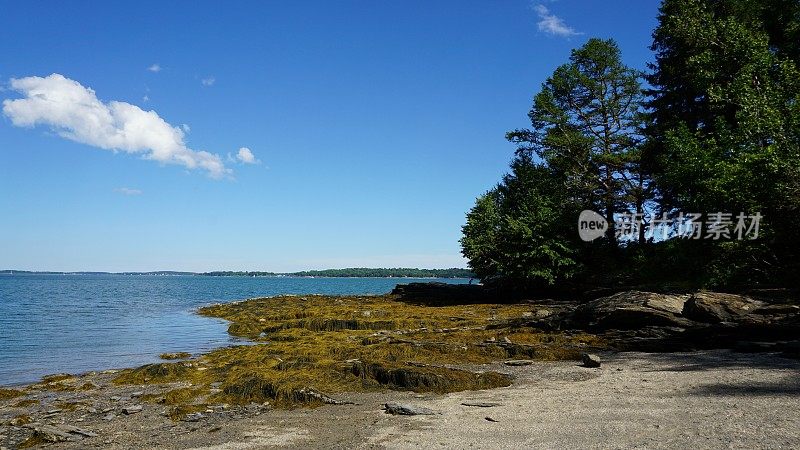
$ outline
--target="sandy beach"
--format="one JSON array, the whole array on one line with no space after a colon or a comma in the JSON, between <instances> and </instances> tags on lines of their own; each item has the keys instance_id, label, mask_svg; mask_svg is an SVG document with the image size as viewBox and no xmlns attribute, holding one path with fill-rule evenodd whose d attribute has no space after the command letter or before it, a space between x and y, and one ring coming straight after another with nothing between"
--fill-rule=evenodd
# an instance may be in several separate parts
<instances>
[{"instance_id":1,"label":"sandy beach","mask_svg":"<svg viewBox=\"0 0 800 450\"><path fill-rule=\"evenodd\" d=\"M475 368L513 374L515 383L505 388L438 395L407 392L355 393L339 395L338 399L356 404L280 410L254 405L206 411L193 421L172 422L159 405L143 404L142 412L123 413L148 387L109 385L110 374L88 374L79 379L100 386L90 393L38 393L40 404L32 408L1 408L3 425L0 434L4 446L27 428L7 424L10 419L24 412L37 417L40 424L73 425L90 436L71 433L72 441L49 444L49 448L67 449L90 448L155 448L235 450L289 447L324 448L796 448L800 443L800 361L769 353L753 354L719 350L684 353L604 353L601 368L585 368L573 361L539 362L518 368L495 364ZM401 416L387 414L381 406L388 401L431 409L434 415ZM81 402L73 411L57 410L58 402Z\"/></svg>"}]
</instances>

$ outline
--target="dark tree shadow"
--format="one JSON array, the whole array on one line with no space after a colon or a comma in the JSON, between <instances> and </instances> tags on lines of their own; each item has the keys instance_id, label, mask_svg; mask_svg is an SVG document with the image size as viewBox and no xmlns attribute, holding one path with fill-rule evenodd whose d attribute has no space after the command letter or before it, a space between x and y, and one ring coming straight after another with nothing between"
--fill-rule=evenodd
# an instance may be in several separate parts
<instances>
[{"instance_id":1,"label":"dark tree shadow","mask_svg":"<svg viewBox=\"0 0 800 450\"><path fill-rule=\"evenodd\" d=\"M781 395L800 396L800 376L795 374L780 382L757 382L730 384L722 383L709 384L693 388L689 391L690 395L709 396L776 396Z\"/></svg>"}]
</instances>

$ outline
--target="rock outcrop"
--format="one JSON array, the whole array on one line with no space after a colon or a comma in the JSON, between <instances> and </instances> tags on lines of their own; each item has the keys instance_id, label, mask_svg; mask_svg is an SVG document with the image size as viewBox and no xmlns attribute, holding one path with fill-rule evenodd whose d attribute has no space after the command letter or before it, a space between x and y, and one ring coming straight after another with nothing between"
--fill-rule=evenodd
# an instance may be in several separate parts
<instances>
[{"instance_id":1,"label":"rock outcrop","mask_svg":"<svg viewBox=\"0 0 800 450\"><path fill-rule=\"evenodd\" d=\"M631 330L651 326L688 328L692 326L693 322L682 315L685 303L689 299L689 295L678 295L636 291L626 291L591 301L578 307L568 319L568 323L573 326L593 331L620 330Z\"/></svg>"},{"instance_id":2,"label":"rock outcrop","mask_svg":"<svg viewBox=\"0 0 800 450\"><path fill-rule=\"evenodd\" d=\"M756 311L760 308L765 307L767 303L745 296L732 294L709 292L699 292L692 295L685 303L683 307L682 313L685 317L695 321L706 323L739 322L746 316Z\"/></svg>"},{"instance_id":3,"label":"rock outcrop","mask_svg":"<svg viewBox=\"0 0 800 450\"><path fill-rule=\"evenodd\" d=\"M436 412L428 408L414 405L397 403L398 402L391 402L384 404L383 408L388 414L397 415L435 415Z\"/></svg>"}]
</instances>

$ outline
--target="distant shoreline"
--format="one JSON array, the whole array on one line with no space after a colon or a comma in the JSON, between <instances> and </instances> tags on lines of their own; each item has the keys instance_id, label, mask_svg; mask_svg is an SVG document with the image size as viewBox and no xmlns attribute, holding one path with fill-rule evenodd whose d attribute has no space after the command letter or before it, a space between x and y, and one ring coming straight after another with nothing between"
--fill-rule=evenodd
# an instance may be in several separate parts
<instances>
[{"instance_id":1,"label":"distant shoreline","mask_svg":"<svg viewBox=\"0 0 800 450\"><path fill-rule=\"evenodd\" d=\"M199 276L222 277L288 277L311 278L407 278L432 279L440 278L447 279L468 279L476 277L467 269L458 268L438 269L392 268L387 269L381 268L348 268L346 269L334 269L303 271L282 273L278 272L248 271L222 271L200 272L166 271L128 272L80 271L37 271L15 270L0 270L0 275L107 275L152 276Z\"/></svg>"}]
</instances>

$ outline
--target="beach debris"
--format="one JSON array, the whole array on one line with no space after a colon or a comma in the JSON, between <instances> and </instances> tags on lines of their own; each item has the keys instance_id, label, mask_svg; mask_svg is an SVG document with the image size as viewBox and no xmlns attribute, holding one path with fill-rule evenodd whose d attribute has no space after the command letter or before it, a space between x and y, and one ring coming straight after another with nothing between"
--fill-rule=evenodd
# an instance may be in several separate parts
<instances>
[{"instance_id":1,"label":"beach debris","mask_svg":"<svg viewBox=\"0 0 800 450\"><path fill-rule=\"evenodd\" d=\"M462 406L475 407L487 408L490 407L501 406L501 404L500 403L490 402L462 402L461 404Z\"/></svg>"},{"instance_id":2,"label":"beach debris","mask_svg":"<svg viewBox=\"0 0 800 450\"><path fill-rule=\"evenodd\" d=\"M33 439L37 439L46 442L54 443L59 442L72 441L76 438L80 439L94 437L98 435L90 431L69 425L59 425L55 426L37 423L32 423L24 426L33 430Z\"/></svg>"},{"instance_id":3,"label":"beach debris","mask_svg":"<svg viewBox=\"0 0 800 450\"><path fill-rule=\"evenodd\" d=\"M69 433L79 435L88 438L97 436L97 434L88 430L83 429L70 425L63 424L61 425L57 425L57 427Z\"/></svg>"},{"instance_id":4,"label":"beach debris","mask_svg":"<svg viewBox=\"0 0 800 450\"><path fill-rule=\"evenodd\" d=\"M138 413L142 411L143 407L140 405L133 405L129 406L123 407L122 412L127 415L130 415Z\"/></svg>"},{"instance_id":5,"label":"beach debris","mask_svg":"<svg viewBox=\"0 0 800 450\"><path fill-rule=\"evenodd\" d=\"M185 422L197 422L201 420L204 416L204 415L198 412L197 413L193 413L187 414L181 420Z\"/></svg>"},{"instance_id":6,"label":"beach debris","mask_svg":"<svg viewBox=\"0 0 800 450\"><path fill-rule=\"evenodd\" d=\"M486 416L485 419L486 420L490 422L496 422L494 423L498 422L498 421L488 416Z\"/></svg>"},{"instance_id":7,"label":"beach debris","mask_svg":"<svg viewBox=\"0 0 800 450\"><path fill-rule=\"evenodd\" d=\"M24 426L33 430L33 435L32 439L37 439L43 441L52 443L59 442L71 441L74 437L69 433L54 426L36 423L32 423Z\"/></svg>"},{"instance_id":8,"label":"beach debris","mask_svg":"<svg viewBox=\"0 0 800 450\"><path fill-rule=\"evenodd\" d=\"M589 368L597 368L601 366L601 361L599 356L592 354L587 353L583 353L581 357L582 359L583 366Z\"/></svg>"},{"instance_id":9,"label":"beach debris","mask_svg":"<svg viewBox=\"0 0 800 450\"><path fill-rule=\"evenodd\" d=\"M532 360L508 360L504 362L505 365L510 366L524 366L531 365L535 362Z\"/></svg>"},{"instance_id":10,"label":"beach debris","mask_svg":"<svg viewBox=\"0 0 800 450\"><path fill-rule=\"evenodd\" d=\"M397 402L384 403L383 408L388 414L397 415L434 415L438 413L428 408L414 405L397 403Z\"/></svg>"},{"instance_id":11,"label":"beach debris","mask_svg":"<svg viewBox=\"0 0 800 450\"><path fill-rule=\"evenodd\" d=\"M326 395L310 389L305 388L299 390L298 393L303 396L309 399L314 399L319 401L325 404L336 405L354 405L355 403L348 401L343 401L332 398Z\"/></svg>"}]
</instances>

